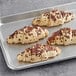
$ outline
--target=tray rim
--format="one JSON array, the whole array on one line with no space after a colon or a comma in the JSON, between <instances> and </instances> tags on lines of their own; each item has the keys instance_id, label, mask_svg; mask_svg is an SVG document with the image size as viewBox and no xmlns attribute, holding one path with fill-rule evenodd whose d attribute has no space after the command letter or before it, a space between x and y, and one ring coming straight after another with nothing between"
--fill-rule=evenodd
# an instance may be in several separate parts
<instances>
[{"instance_id":1,"label":"tray rim","mask_svg":"<svg viewBox=\"0 0 76 76\"><path fill-rule=\"evenodd\" d=\"M18 13L13 14L5 16L0 17L0 26L5 24L7 23L2 23L2 19L11 17L19 15L25 14L33 12L38 12L36 11L44 10L52 8L64 6L74 4L76 4L76 1L72 2L61 4L53 6L49 7L51 6L47 7L38 9L29 11ZM6 22L9 23L11 22ZM14 22L13 20L12 22Z\"/></svg>"},{"instance_id":2,"label":"tray rim","mask_svg":"<svg viewBox=\"0 0 76 76\"><path fill-rule=\"evenodd\" d=\"M31 67L40 66L40 65L44 65L48 63L44 63L44 64L36 64L37 65L29 66L29 67L22 67L20 68L21 67L17 68L16 67L10 64L4 51L2 51L4 58L8 67L13 70L22 70L23 69L31 68ZM66 3L67 4L57 5L52 7L42 8L43 9L33 10L33 11L28 11L23 13L14 14L14 17L15 15L20 15L25 13L29 13L29 12L35 12L35 11L45 10L45 9L55 8L57 6L60 7L60 6L70 5L70 4L73 4L73 3L76 4L76 2ZM0 43L1 45L0 44L2 50L6 50L3 47L4 47L3 42L2 42L2 34L1 34L1 30L0 30ZM74 57L70 57L62 60L57 60L57 61L49 62L48 64L50 63L59 62L59 61L67 60L67 59L72 59L72 58L75 58L75 56ZM1 18L9 17L9 16L6 16ZM10 15L10 16L13 16L13 15ZM0 26L1 27L1 26ZM1 29L1 28L0 28Z\"/></svg>"}]
</instances>

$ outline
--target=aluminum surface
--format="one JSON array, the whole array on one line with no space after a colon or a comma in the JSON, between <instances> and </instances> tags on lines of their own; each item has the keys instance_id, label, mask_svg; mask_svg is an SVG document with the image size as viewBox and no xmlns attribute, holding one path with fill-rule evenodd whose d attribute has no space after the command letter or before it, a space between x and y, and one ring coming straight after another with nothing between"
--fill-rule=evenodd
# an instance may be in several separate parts
<instances>
[{"instance_id":1,"label":"aluminum surface","mask_svg":"<svg viewBox=\"0 0 76 76\"><path fill-rule=\"evenodd\" d=\"M25 13L21 14L14 15L6 17L1 18L1 24L2 24L4 25L0 26L0 35L1 43L2 51L8 67L11 69L15 70L19 70L32 67L46 64L51 63L53 63L59 61L66 60L71 58L75 58L76 57L76 53L75 48L76 50L76 45L64 46L58 46L62 49L62 53L58 56L52 59L46 61L30 64L32 63L27 64L29 63L20 63L22 64L18 63L18 62L16 58L18 53L20 53L22 51L26 48L31 46L32 45L37 43L41 43L45 44L47 39L47 38L44 39L39 41L39 42L34 43L29 45L10 45L6 43L6 39L8 35L12 34L14 31L23 27L26 25L31 25L32 19L37 16L41 14L41 13L45 11L50 10L53 8L62 9L62 10L66 10L70 11L71 9L71 12L76 13L76 3L72 3L70 4L62 5L53 7L45 8L46 9L41 9ZM49 36L54 32L63 27L70 27L76 29L76 19L72 20L71 22L67 23L64 24L64 25L56 27L48 28L46 29L48 29L50 33Z\"/></svg>"}]
</instances>

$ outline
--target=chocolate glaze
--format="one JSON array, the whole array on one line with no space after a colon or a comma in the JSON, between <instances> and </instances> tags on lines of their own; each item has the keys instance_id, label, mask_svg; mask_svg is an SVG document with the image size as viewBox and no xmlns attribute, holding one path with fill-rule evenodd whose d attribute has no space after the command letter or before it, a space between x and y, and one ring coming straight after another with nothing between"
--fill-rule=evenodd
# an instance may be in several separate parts
<instances>
[{"instance_id":1,"label":"chocolate glaze","mask_svg":"<svg viewBox=\"0 0 76 76\"><path fill-rule=\"evenodd\" d=\"M65 18L65 14L66 14L64 11L60 11L63 18L64 16Z\"/></svg>"},{"instance_id":2,"label":"chocolate glaze","mask_svg":"<svg viewBox=\"0 0 76 76\"><path fill-rule=\"evenodd\" d=\"M48 38L48 41L52 42L56 39L52 36Z\"/></svg>"},{"instance_id":3,"label":"chocolate glaze","mask_svg":"<svg viewBox=\"0 0 76 76\"><path fill-rule=\"evenodd\" d=\"M71 33L72 33L72 30L69 28L61 28L61 29L55 32L54 32L52 36L48 38L48 40L50 43L54 42L54 41L57 35L58 36L62 36L63 33L65 33L64 37L65 36L67 38L69 38ZM76 29L74 32L73 30L73 35L76 35ZM69 35L67 35L68 32ZM62 33L62 31L63 31L63 32Z\"/></svg>"},{"instance_id":4,"label":"chocolate glaze","mask_svg":"<svg viewBox=\"0 0 76 76\"><path fill-rule=\"evenodd\" d=\"M59 30L53 33L53 38L54 36L58 36L62 35L61 31Z\"/></svg>"},{"instance_id":5,"label":"chocolate glaze","mask_svg":"<svg viewBox=\"0 0 76 76\"><path fill-rule=\"evenodd\" d=\"M48 52L49 51L56 51L56 48L53 46L47 45L37 44L35 45L31 48L25 49L31 51L31 55L41 55L44 51Z\"/></svg>"},{"instance_id":6,"label":"chocolate glaze","mask_svg":"<svg viewBox=\"0 0 76 76\"><path fill-rule=\"evenodd\" d=\"M56 21L55 15L51 14L54 13L58 10L54 10L50 12L52 12L53 13L48 12L44 13L44 16L47 16L49 20L50 18L54 21ZM55 13L58 15L60 13Z\"/></svg>"},{"instance_id":7,"label":"chocolate glaze","mask_svg":"<svg viewBox=\"0 0 76 76\"><path fill-rule=\"evenodd\" d=\"M56 19L55 15L51 14L50 17L53 21L56 21Z\"/></svg>"},{"instance_id":8,"label":"chocolate glaze","mask_svg":"<svg viewBox=\"0 0 76 76\"><path fill-rule=\"evenodd\" d=\"M64 28L60 29L62 33L62 30L65 34L66 33L70 34L72 30L69 28Z\"/></svg>"},{"instance_id":9,"label":"chocolate glaze","mask_svg":"<svg viewBox=\"0 0 76 76\"><path fill-rule=\"evenodd\" d=\"M50 16L50 12L46 12L45 11L44 16Z\"/></svg>"},{"instance_id":10,"label":"chocolate glaze","mask_svg":"<svg viewBox=\"0 0 76 76\"><path fill-rule=\"evenodd\" d=\"M59 10L55 9L50 12L53 12L54 13L58 11Z\"/></svg>"},{"instance_id":11,"label":"chocolate glaze","mask_svg":"<svg viewBox=\"0 0 76 76\"><path fill-rule=\"evenodd\" d=\"M19 34L18 33L17 29L14 33L9 36L9 39L13 38L15 34Z\"/></svg>"},{"instance_id":12,"label":"chocolate glaze","mask_svg":"<svg viewBox=\"0 0 76 76\"><path fill-rule=\"evenodd\" d=\"M72 30L72 36L76 36L76 30Z\"/></svg>"},{"instance_id":13,"label":"chocolate glaze","mask_svg":"<svg viewBox=\"0 0 76 76\"><path fill-rule=\"evenodd\" d=\"M9 39L14 38L14 35L21 34L21 33L26 34L24 33L29 33L29 35L33 35L28 32L33 31L31 30L36 29L38 35L39 34L41 33L41 29L36 26L31 27L33 26L26 26L21 29L17 30L12 34L9 36Z\"/></svg>"}]
</instances>

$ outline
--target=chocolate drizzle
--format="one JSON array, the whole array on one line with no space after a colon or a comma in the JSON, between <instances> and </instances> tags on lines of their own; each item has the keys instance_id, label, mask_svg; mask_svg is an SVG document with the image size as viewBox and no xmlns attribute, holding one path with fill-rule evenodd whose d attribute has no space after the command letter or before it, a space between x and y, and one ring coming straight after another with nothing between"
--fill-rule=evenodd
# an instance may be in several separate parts
<instances>
[{"instance_id":1,"label":"chocolate drizzle","mask_svg":"<svg viewBox=\"0 0 76 76\"><path fill-rule=\"evenodd\" d=\"M56 32L54 32L52 36L48 38L48 43L54 43L56 38L56 40L60 39L60 41L63 37L64 40L65 37L69 39L72 35L73 33L73 36L76 35L76 30L72 31L71 28L62 28Z\"/></svg>"},{"instance_id":2,"label":"chocolate drizzle","mask_svg":"<svg viewBox=\"0 0 76 76\"><path fill-rule=\"evenodd\" d=\"M17 29L14 33L9 36L9 39L14 38L14 35L19 33L18 32Z\"/></svg>"},{"instance_id":3,"label":"chocolate drizzle","mask_svg":"<svg viewBox=\"0 0 76 76\"><path fill-rule=\"evenodd\" d=\"M64 16L65 18L65 14L66 14L64 11L60 11L63 18Z\"/></svg>"},{"instance_id":4,"label":"chocolate drizzle","mask_svg":"<svg viewBox=\"0 0 76 76\"><path fill-rule=\"evenodd\" d=\"M50 17L53 21L56 21L56 19L55 15L51 14Z\"/></svg>"},{"instance_id":5,"label":"chocolate drizzle","mask_svg":"<svg viewBox=\"0 0 76 76\"><path fill-rule=\"evenodd\" d=\"M31 51L31 55L41 55L44 51L48 52L49 51L56 51L55 47L53 46L47 45L37 44L35 45L31 48L25 49Z\"/></svg>"},{"instance_id":6,"label":"chocolate drizzle","mask_svg":"<svg viewBox=\"0 0 76 76\"><path fill-rule=\"evenodd\" d=\"M49 12L45 12L43 15L43 16L47 16L48 19L53 19L51 20L56 21L56 19L64 18L64 16L67 21L67 17L73 13L67 12L62 11L55 9Z\"/></svg>"},{"instance_id":7,"label":"chocolate drizzle","mask_svg":"<svg viewBox=\"0 0 76 76\"><path fill-rule=\"evenodd\" d=\"M24 28L17 30L12 34L9 36L9 39L14 38L14 35L21 34L21 33L25 34L28 33L30 37L32 35L33 34L29 32L32 31L34 28L39 36L40 32L41 34L41 29L39 27L35 26L31 27L33 26L26 26L28 27L25 26Z\"/></svg>"},{"instance_id":8,"label":"chocolate drizzle","mask_svg":"<svg viewBox=\"0 0 76 76\"><path fill-rule=\"evenodd\" d=\"M76 36L76 30L72 30L72 36Z\"/></svg>"}]
</instances>

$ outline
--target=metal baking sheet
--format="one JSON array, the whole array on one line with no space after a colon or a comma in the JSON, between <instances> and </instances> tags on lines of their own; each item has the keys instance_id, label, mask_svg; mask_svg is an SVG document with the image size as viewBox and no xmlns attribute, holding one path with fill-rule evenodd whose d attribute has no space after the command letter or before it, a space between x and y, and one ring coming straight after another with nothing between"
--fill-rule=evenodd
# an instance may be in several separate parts
<instances>
[{"instance_id":1,"label":"metal baking sheet","mask_svg":"<svg viewBox=\"0 0 76 76\"><path fill-rule=\"evenodd\" d=\"M4 17L0 19L1 23L0 24L1 24L0 29L0 34L1 46L4 57L8 67L11 69L15 70L19 70L23 69L37 66L46 64L50 63L54 63L55 62L69 59L74 58L76 57L76 45L62 46L58 46L62 49L62 53L58 56L52 59L50 59L46 61L35 63L19 63L16 58L18 53L19 53L24 50L24 49L33 45L37 43L41 43L45 44L47 39L46 37L45 39L38 41L40 42L32 43L34 44L24 45L10 45L6 43L6 39L8 35L12 34L15 30L19 29L27 25L31 25L32 20L35 16L36 17L42 13L46 11L48 11L54 8L65 10L72 11L70 12L76 13L76 2L71 3L67 4L66 4L53 7L46 8L32 11L27 12L15 15L7 16L9 17ZM48 29L50 33L49 36L54 32L63 27L68 27L76 29L76 19L72 20L71 22L63 24L64 25L56 27L48 28L46 29Z\"/></svg>"}]
</instances>

